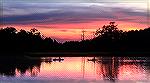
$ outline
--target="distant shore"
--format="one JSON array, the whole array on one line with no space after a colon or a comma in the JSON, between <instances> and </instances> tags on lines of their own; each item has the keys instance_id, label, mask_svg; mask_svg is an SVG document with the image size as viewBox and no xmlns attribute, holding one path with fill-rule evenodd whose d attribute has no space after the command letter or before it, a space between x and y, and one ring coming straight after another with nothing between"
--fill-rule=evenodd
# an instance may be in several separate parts
<instances>
[{"instance_id":1,"label":"distant shore","mask_svg":"<svg viewBox=\"0 0 150 83\"><path fill-rule=\"evenodd\" d=\"M36 56L34 57L38 56L42 56L41 57L46 56L50 56L53 57L58 56L62 57L60 56L67 57L83 57L81 56L85 57L83 56L87 57L102 56L132 56L130 57L135 56L146 56L150 57L150 52L146 52L140 51L142 52L139 51L137 52L29 52L24 54L30 56Z\"/></svg>"},{"instance_id":2,"label":"distant shore","mask_svg":"<svg viewBox=\"0 0 150 83\"><path fill-rule=\"evenodd\" d=\"M138 57L142 56L141 57L145 56L150 57L150 52L148 51L107 51L103 52L105 51L98 52L94 51L96 52L92 51L87 52L71 51L66 52L68 51L53 51L41 52L43 51L39 52L18 52L6 51L4 52L0 52L1 56L5 56L8 57L6 56L14 57L12 56L17 57L27 56L38 57L60 57L58 56L63 57L92 57L96 56L94 57L101 56L115 56L122 57L127 56L125 57L140 56Z\"/></svg>"}]
</instances>

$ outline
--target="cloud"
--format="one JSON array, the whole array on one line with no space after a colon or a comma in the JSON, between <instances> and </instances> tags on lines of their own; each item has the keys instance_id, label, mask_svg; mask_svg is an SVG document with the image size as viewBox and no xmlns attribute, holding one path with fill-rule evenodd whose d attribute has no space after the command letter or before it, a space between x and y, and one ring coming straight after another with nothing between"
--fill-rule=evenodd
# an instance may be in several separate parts
<instances>
[{"instance_id":1,"label":"cloud","mask_svg":"<svg viewBox=\"0 0 150 83\"><path fill-rule=\"evenodd\" d=\"M44 24L62 24L81 23L86 23L94 21L103 21L107 19L122 21L128 21L142 23L146 23L147 12L145 11L134 11L138 9L135 9L117 6L115 6L109 7L110 3L106 4L108 3L101 4L103 3L85 3L76 4L70 3L18 3L12 4L8 3L4 3L3 10L2 9L4 15L0 16L0 21L4 23L5 24L37 24L35 23ZM136 19L138 17L142 17L142 21ZM115 15L118 13L123 13L119 15ZM135 20L134 18L131 17L135 17L136 16ZM128 17L129 18L124 18L124 17ZM114 4L113 2L112 4Z\"/></svg>"},{"instance_id":2,"label":"cloud","mask_svg":"<svg viewBox=\"0 0 150 83\"><path fill-rule=\"evenodd\" d=\"M95 2L93 3L104 2L120 2L118 3L123 2L129 2L127 3L132 2L130 3L135 2L145 2L148 0L12 0L14 1L10 0L0 0L0 1L7 2L27 2L40 3L42 2L53 3L61 2L66 3L76 3L74 2L79 3L92 3Z\"/></svg>"}]
</instances>

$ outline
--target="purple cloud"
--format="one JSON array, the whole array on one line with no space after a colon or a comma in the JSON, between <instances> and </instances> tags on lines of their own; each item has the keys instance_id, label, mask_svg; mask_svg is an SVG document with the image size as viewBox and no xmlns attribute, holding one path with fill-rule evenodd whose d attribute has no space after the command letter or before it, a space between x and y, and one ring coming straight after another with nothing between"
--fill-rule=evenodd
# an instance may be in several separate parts
<instances>
[{"instance_id":1,"label":"purple cloud","mask_svg":"<svg viewBox=\"0 0 150 83\"><path fill-rule=\"evenodd\" d=\"M122 7L107 7L106 2L105 5L98 4L100 5L91 5L83 4L85 5L77 4L71 4L49 3L35 3L37 4L31 3L26 4L20 3L13 4L5 3L3 9L3 15L0 16L0 21L4 24L34 24L38 23L45 24L56 24L63 23L61 24L78 23L85 23L95 21L103 21L107 19L110 19L120 21L136 22L141 23L147 23L146 21L147 15L147 11L143 12L133 10L132 8L130 9ZM141 21L137 19L133 19L134 15L135 16L143 17L143 20ZM125 15L121 16L117 16L115 14L117 13L122 13ZM130 17L128 18L122 18L124 17Z\"/></svg>"}]
</instances>

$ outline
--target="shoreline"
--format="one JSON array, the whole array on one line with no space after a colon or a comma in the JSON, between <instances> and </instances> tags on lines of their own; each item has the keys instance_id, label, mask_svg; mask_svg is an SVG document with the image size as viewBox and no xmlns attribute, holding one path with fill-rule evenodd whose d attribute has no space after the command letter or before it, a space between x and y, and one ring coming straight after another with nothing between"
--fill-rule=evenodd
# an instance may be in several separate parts
<instances>
[{"instance_id":1,"label":"shoreline","mask_svg":"<svg viewBox=\"0 0 150 83\"><path fill-rule=\"evenodd\" d=\"M115 57L116 56L120 57L123 56L124 58L124 56L128 57L132 56L130 57L135 56L140 56L138 57L142 56L140 57L145 56L146 56L150 57L150 52L29 52L25 53L25 55L30 56L36 56L34 57L38 56L42 56L40 57L45 56L53 56L51 57L55 56L53 57L57 56L70 57L83 57L81 56L86 57L93 57L96 56L94 57L99 56L111 56L109 57L114 56Z\"/></svg>"},{"instance_id":2,"label":"shoreline","mask_svg":"<svg viewBox=\"0 0 150 83\"><path fill-rule=\"evenodd\" d=\"M113 51L115 52L111 51L113 52L108 51L107 53L107 51L103 52L105 51L101 52L93 52L95 51L91 52L86 52L72 51L73 52L69 51L68 52L66 51L56 51L58 52L54 51L56 52L52 51L54 52L50 51L52 52L0 52L1 56L4 57L22 57L26 56L39 57L95 57L99 56L106 57L104 56L108 57L106 56L111 57L135 57L133 56L138 57L136 56L141 57L150 57L150 52L146 51Z\"/></svg>"}]
</instances>

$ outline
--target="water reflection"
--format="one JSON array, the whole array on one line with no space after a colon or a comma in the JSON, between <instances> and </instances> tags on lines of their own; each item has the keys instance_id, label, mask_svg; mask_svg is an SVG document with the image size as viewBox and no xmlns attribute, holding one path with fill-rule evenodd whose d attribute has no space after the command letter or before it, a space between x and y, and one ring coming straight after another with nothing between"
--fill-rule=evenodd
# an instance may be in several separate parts
<instances>
[{"instance_id":1,"label":"water reflection","mask_svg":"<svg viewBox=\"0 0 150 83\"><path fill-rule=\"evenodd\" d=\"M4 59L0 60L0 76L5 77L11 76L16 77L35 77L51 79L58 78L68 79L69 78L76 79L95 80L107 80L115 82L117 80L150 80L150 69L149 58L147 57L43 57L39 59Z\"/></svg>"},{"instance_id":2,"label":"water reflection","mask_svg":"<svg viewBox=\"0 0 150 83\"><path fill-rule=\"evenodd\" d=\"M0 61L0 74L3 76L20 76L18 75L22 76L28 73L28 76L30 73L30 76L38 76L36 75L40 72L40 68L41 62L38 60L23 59L11 58L1 58Z\"/></svg>"}]
</instances>

